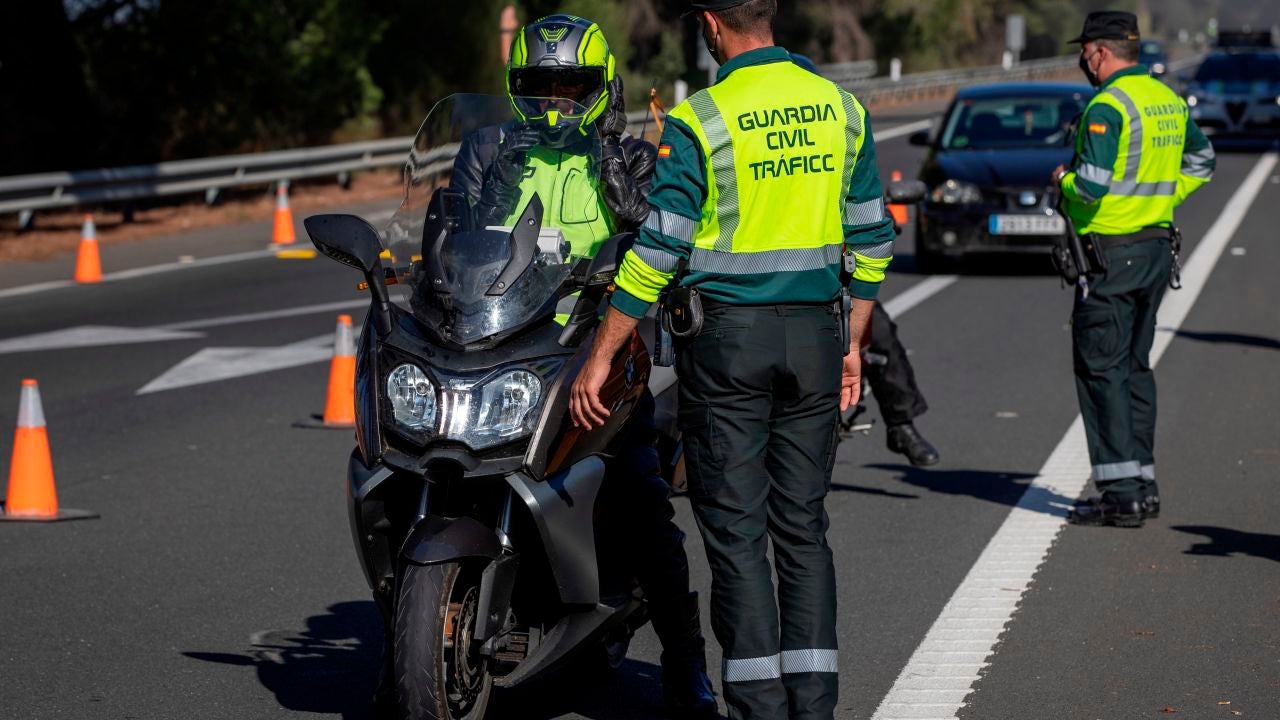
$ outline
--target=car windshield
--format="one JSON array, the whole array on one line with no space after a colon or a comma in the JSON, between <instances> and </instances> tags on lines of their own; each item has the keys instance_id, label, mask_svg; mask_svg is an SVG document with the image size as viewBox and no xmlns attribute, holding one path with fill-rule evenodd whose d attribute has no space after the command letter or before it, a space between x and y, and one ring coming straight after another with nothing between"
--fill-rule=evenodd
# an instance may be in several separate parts
<instances>
[{"instance_id":1,"label":"car windshield","mask_svg":"<svg viewBox=\"0 0 1280 720\"><path fill-rule=\"evenodd\" d=\"M1071 126L1089 100L1083 92L1059 95L1011 96L961 99L954 103L943 127L940 146L946 150L965 150L1062 147L1070 144Z\"/></svg>"},{"instance_id":2,"label":"car windshield","mask_svg":"<svg viewBox=\"0 0 1280 720\"><path fill-rule=\"evenodd\" d=\"M409 312L433 332L465 345L513 331L553 309L577 261L565 236L583 232L566 197L593 197L599 162L599 141L591 127L570 136L545 127L543 143L561 166L572 169L559 180L531 192L515 200L508 217L480 222L474 207L489 189L477 190L481 197L472 198L458 189L464 173L487 171L456 160L469 152L482 153L506 134L534 123L516 118L510 97L462 94L450 96L436 105L421 126L402 171L405 185L404 198L383 232L384 262L394 276L388 289L393 303ZM531 254L518 252L510 230L536 200L543 208L536 250ZM581 106L564 99L516 98L523 107L564 108L563 115L582 114ZM508 161L527 163L526 156L544 147L542 143ZM494 164L505 161L490 149ZM513 172L519 178L524 168Z\"/></svg>"},{"instance_id":3,"label":"car windshield","mask_svg":"<svg viewBox=\"0 0 1280 720\"><path fill-rule=\"evenodd\" d=\"M1222 92L1248 92L1249 86L1262 85L1264 90L1266 86L1280 84L1280 54L1270 53L1241 53L1239 54L1211 56L1205 60L1195 75L1195 81L1211 91Z\"/></svg>"}]
</instances>

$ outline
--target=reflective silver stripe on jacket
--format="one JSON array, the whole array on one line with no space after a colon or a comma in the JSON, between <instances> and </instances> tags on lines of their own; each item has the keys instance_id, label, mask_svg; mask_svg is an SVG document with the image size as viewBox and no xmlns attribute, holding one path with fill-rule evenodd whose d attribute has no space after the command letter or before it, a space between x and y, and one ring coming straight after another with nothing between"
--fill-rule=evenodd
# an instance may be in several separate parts
<instances>
[{"instance_id":1,"label":"reflective silver stripe on jacket","mask_svg":"<svg viewBox=\"0 0 1280 720\"><path fill-rule=\"evenodd\" d=\"M689 219L678 214L662 210L658 208L652 208L643 226L665 236L687 243L692 243L696 231L697 221Z\"/></svg>"},{"instance_id":2,"label":"reflective silver stripe on jacket","mask_svg":"<svg viewBox=\"0 0 1280 720\"><path fill-rule=\"evenodd\" d=\"M870 259L887 259L893 257L894 240L881 243L866 245L848 245L849 249L857 256L861 256Z\"/></svg>"},{"instance_id":3,"label":"reflective silver stripe on jacket","mask_svg":"<svg viewBox=\"0 0 1280 720\"><path fill-rule=\"evenodd\" d=\"M632 249L643 262L658 272L668 273L676 271L678 261L678 257L663 250L636 244Z\"/></svg>"},{"instance_id":4,"label":"reflective silver stripe on jacket","mask_svg":"<svg viewBox=\"0 0 1280 720\"><path fill-rule=\"evenodd\" d=\"M690 271L724 275L738 275L780 272L798 272L824 269L839 263L844 245L840 243L818 248L786 249L744 253L719 252L698 248L692 250L689 265Z\"/></svg>"},{"instance_id":5,"label":"reflective silver stripe on jacket","mask_svg":"<svg viewBox=\"0 0 1280 720\"><path fill-rule=\"evenodd\" d=\"M775 679L779 679L781 675L780 654L766 657L739 659L724 659L722 671L723 682L746 682Z\"/></svg>"},{"instance_id":6,"label":"reflective silver stripe on jacket","mask_svg":"<svg viewBox=\"0 0 1280 720\"><path fill-rule=\"evenodd\" d=\"M1139 477L1141 473L1141 464L1137 461L1126 461L1115 463L1093 465L1092 472L1094 481L1105 481Z\"/></svg>"},{"instance_id":7,"label":"reflective silver stripe on jacket","mask_svg":"<svg viewBox=\"0 0 1280 720\"><path fill-rule=\"evenodd\" d=\"M1142 479L1150 481L1155 479L1155 464L1149 464L1147 465L1142 465L1140 469L1140 476Z\"/></svg>"},{"instance_id":8,"label":"reflective silver stripe on jacket","mask_svg":"<svg viewBox=\"0 0 1280 720\"><path fill-rule=\"evenodd\" d=\"M859 203L846 202L843 218L843 224L851 226L862 226L882 222L885 217L885 209L883 197Z\"/></svg>"},{"instance_id":9,"label":"reflective silver stripe on jacket","mask_svg":"<svg viewBox=\"0 0 1280 720\"><path fill-rule=\"evenodd\" d=\"M1197 178L1207 180L1212 178L1214 167L1215 154L1212 146L1195 152L1184 152L1182 159L1181 172L1186 175Z\"/></svg>"},{"instance_id":10,"label":"reflective silver stripe on jacket","mask_svg":"<svg viewBox=\"0 0 1280 720\"><path fill-rule=\"evenodd\" d=\"M1128 117L1129 133L1129 141L1122 181L1112 181L1108 192L1117 196L1128 197L1173 196L1176 192L1176 182L1141 183L1136 180L1141 163L1143 132L1142 118L1136 103L1122 90L1115 85L1104 91L1122 104Z\"/></svg>"},{"instance_id":11,"label":"reflective silver stripe on jacket","mask_svg":"<svg viewBox=\"0 0 1280 720\"><path fill-rule=\"evenodd\" d=\"M837 87L846 116L846 147L845 160L842 179L842 197L848 196L857 154L857 140L864 132L862 120L856 109L853 96Z\"/></svg>"},{"instance_id":12,"label":"reflective silver stripe on jacket","mask_svg":"<svg viewBox=\"0 0 1280 720\"><path fill-rule=\"evenodd\" d=\"M721 114L709 92L700 91L689 98L690 106L699 120L711 150L710 161L715 177L715 183L718 194L716 209L720 233L715 242L714 249L724 252L732 251L733 238L739 223L737 173L731 137Z\"/></svg>"},{"instance_id":13,"label":"reflective silver stripe on jacket","mask_svg":"<svg viewBox=\"0 0 1280 720\"><path fill-rule=\"evenodd\" d=\"M1113 174L1113 170L1090 164L1081 164L1076 171L1077 177L1097 185L1108 186L1111 182Z\"/></svg>"},{"instance_id":14,"label":"reflective silver stripe on jacket","mask_svg":"<svg viewBox=\"0 0 1280 720\"><path fill-rule=\"evenodd\" d=\"M806 649L804 650L784 650L781 654L781 669L783 674L810 673L838 673L838 650L832 649Z\"/></svg>"}]
</instances>

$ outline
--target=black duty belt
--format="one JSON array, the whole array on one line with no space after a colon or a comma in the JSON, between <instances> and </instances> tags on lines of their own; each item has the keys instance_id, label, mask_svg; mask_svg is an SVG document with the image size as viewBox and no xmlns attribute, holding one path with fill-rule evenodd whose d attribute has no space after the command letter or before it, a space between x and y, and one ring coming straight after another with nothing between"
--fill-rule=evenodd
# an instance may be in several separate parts
<instances>
[{"instance_id":1,"label":"black duty belt","mask_svg":"<svg viewBox=\"0 0 1280 720\"><path fill-rule=\"evenodd\" d=\"M729 303L713 299L702 294L701 301L706 311L733 308L769 308L776 307L799 308L828 308L832 307L832 302L814 302L747 304Z\"/></svg>"},{"instance_id":2,"label":"black duty belt","mask_svg":"<svg viewBox=\"0 0 1280 720\"><path fill-rule=\"evenodd\" d=\"M1087 242L1095 244L1103 250L1155 240L1171 240L1171 230L1163 227L1148 227L1135 233L1120 235L1104 235L1092 233L1084 237Z\"/></svg>"}]
</instances>

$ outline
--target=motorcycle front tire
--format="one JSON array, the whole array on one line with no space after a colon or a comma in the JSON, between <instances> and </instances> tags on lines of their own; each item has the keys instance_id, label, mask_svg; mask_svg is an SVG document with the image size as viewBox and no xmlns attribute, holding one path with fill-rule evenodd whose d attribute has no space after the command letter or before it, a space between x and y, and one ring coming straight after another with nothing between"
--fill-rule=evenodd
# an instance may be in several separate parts
<instances>
[{"instance_id":1,"label":"motorcycle front tire","mask_svg":"<svg viewBox=\"0 0 1280 720\"><path fill-rule=\"evenodd\" d=\"M401 574L394 620L394 670L402 717L408 720L481 720L485 714L492 688L492 680L482 658L475 657L466 641L472 635L466 625L473 624L475 616L466 614L468 606L474 609L474 597L478 595L479 577L477 573L467 573L458 562L421 566L406 563Z\"/></svg>"}]
</instances>

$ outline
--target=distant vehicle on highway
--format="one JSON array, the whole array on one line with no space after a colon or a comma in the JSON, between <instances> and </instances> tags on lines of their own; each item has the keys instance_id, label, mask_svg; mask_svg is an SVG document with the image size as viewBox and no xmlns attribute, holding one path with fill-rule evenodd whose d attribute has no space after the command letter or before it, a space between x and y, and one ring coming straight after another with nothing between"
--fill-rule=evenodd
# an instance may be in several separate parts
<instances>
[{"instance_id":1,"label":"distant vehicle on highway","mask_svg":"<svg viewBox=\"0 0 1280 720\"><path fill-rule=\"evenodd\" d=\"M1089 85L1071 83L1000 83L961 89L947 111L935 138L924 130L909 137L910 144L930 147L919 176L930 190L916 218L916 266L924 272L937 270L971 252L1048 253L1065 231L1065 220L1054 210L1049 175L1058 164L1072 161L1075 122L1095 92Z\"/></svg>"},{"instance_id":2,"label":"distant vehicle on highway","mask_svg":"<svg viewBox=\"0 0 1280 720\"><path fill-rule=\"evenodd\" d=\"M1280 138L1280 51L1255 49L1246 51L1216 52L1208 56L1185 85L1184 96L1190 109L1190 116L1209 137Z\"/></svg>"},{"instance_id":3,"label":"distant vehicle on highway","mask_svg":"<svg viewBox=\"0 0 1280 720\"><path fill-rule=\"evenodd\" d=\"M1275 44L1273 35L1270 30L1261 31L1243 30L1225 30L1219 32L1215 46L1220 49L1230 49L1243 50L1272 48Z\"/></svg>"},{"instance_id":4,"label":"distant vehicle on highway","mask_svg":"<svg viewBox=\"0 0 1280 720\"><path fill-rule=\"evenodd\" d=\"M1140 49L1139 62L1147 67L1152 77L1160 77L1166 74L1168 61L1166 53L1162 44L1156 41L1142 41Z\"/></svg>"}]
</instances>

